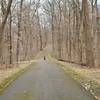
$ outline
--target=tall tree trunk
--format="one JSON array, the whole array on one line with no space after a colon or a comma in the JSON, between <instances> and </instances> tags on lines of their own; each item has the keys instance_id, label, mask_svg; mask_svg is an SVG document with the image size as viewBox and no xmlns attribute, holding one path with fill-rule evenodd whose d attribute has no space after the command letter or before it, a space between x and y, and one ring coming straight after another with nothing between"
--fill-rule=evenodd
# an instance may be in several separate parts
<instances>
[{"instance_id":1,"label":"tall tree trunk","mask_svg":"<svg viewBox=\"0 0 100 100\"><path fill-rule=\"evenodd\" d=\"M94 67L94 60L93 47L93 40L91 34L91 29L90 20L89 13L88 0L82 0L82 4L83 16L83 35L85 44L85 48L86 60L86 65L90 67Z\"/></svg>"},{"instance_id":2,"label":"tall tree trunk","mask_svg":"<svg viewBox=\"0 0 100 100\"><path fill-rule=\"evenodd\" d=\"M75 10L76 22L76 52L78 63L82 63L82 54L81 49L80 36L79 38L80 32L80 4L79 0L76 0L77 5Z\"/></svg>"},{"instance_id":3,"label":"tall tree trunk","mask_svg":"<svg viewBox=\"0 0 100 100\"><path fill-rule=\"evenodd\" d=\"M44 49L43 48L43 44L41 31L40 20L39 15L37 10L37 12L38 24L39 29L37 30L39 30L39 34L40 44L40 50Z\"/></svg>"},{"instance_id":4,"label":"tall tree trunk","mask_svg":"<svg viewBox=\"0 0 100 100\"><path fill-rule=\"evenodd\" d=\"M57 37L58 49L58 57L60 60L62 56L61 52L62 48L61 50L62 46L61 31L61 16L62 18L61 12L62 14L60 4L59 2L59 16L58 20L59 18L58 24L57 33Z\"/></svg>"},{"instance_id":5,"label":"tall tree trunk","mask_svg":"<svg viewBox=\"0 0 100 100\"><path fill-rule=\"evenodd\" d=\"M96 19L97 27L96 31L97 29L96 34L95 38L96 36L96 48L95 46L96 52L96 66L99 67L100 67L100 14L99 16L97 11L97 18Z\"/></svg>"},{"instance_id":6,"label":"tall tree trunk","mask_svg":"<svg viewBox=\"0 0 100 100\"><path fill-rule=\"evenodd\" d=\"M71 40L72 42L71 34L72 36L71 29L71 15L69 11L69 21L68 25L69 23L68 28L69 28L68 31L69 29L68 36L68 60L71 61L72 51L72 47L70 46L72 46L71 42L72 44ZM69 10L70 12L70 7Z\"/></svg>"},{"instance_id":7,"label":"tall tree trunk","mask_svg":"<svg viewBox=\"0 0 100 100\"><path fill-rule=\"evenodd\" d=\"M4 16L4 17L0 26L0 63L2 63L1 59L2 55L2 47L3 43L2 45L3 39L3 34L6 22L7 22L7 19L9 15L12 3L13 0L9 0L8 2L7 9L5 7L6 10Z\"/></svg>"},{"instance_id":8,"label":"tall tree trunk","mask_svg":"<svg viewBox=\"0 0 100 100\"><path fill-rule=\"evenodd\" d=\"M11 10L10 12L9 25L9 63L11 66L12 62L12 21Z\"/></svg>"},{"instance_id":9,"label":"tall tree trunk","mask_svg":"<svg viewBox=\"0 0 100 100\"><path fill-rule=\"evenodd\" d=\"M53 1L51 7L52 7L51 10L52 8L52 13L51 17L52 17L51 25L52 37L52 47L53 51L55 51L54 40L55 35L54 34L54 6Z\"/></svg>"},{"instance_id":10,"label":"tall tree trunk","mask_svg":"<svg viewBox=\"0 0 100 100\"><path fill-rule=\"evenodd\" d=\"M18 26L17 39L17 47L16 56L16 60L17 62L20 61L20 56L19 58L20 54L20 41L21 35L20 31L21 27L21 21L22 17L21 19L22 15L22 9L23 1L25 0L21 0L20 5L20 11L18 13Z\"/></svg>"}]
</instances>

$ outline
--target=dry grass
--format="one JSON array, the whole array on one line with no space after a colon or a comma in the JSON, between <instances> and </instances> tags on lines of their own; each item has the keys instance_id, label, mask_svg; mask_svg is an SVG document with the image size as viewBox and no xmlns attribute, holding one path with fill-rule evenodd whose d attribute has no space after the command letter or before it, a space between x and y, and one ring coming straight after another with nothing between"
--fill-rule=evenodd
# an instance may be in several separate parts
<instances>
[{"instance_id":1,"label":"dry grass","mask_svg":"<svg viewBox=\"0 0 100 100\"><path fill-rule=\"evenodd\" d=\"M100 84L100 69L98 68L88 68L81 66L77 64L73 64L64 62L60 62L63 63L65 65L67 65L71 67L72 69L78 73L80 73L86 76L86 77L95 81L99 84Z\"/></svg>"},{"instance_id":2,"label":"dry grass","mask_svg":"<svg viewBox=\"0 0 100 100\"><path fill-rule=\"evenodd\" d=\"M2 83L2 81L3 81L7 78L18 72L20 70L24 68L30 64L28 63L24 64L19 64L18 67L11 68L3 69L0 70L0 83Z\"/></svg>"},{"instance_id":3,"label":"dry grass","mask_svg":"<svg viewBox=\"0 0 100 100\"><path fill-rule=\"evenodd\" d=\"M100 69L90 68L92 69L84 68L79 68L81 67L78 68L74 67L74 68L76 71L84 74L89 78L95 81L99 84L100 84Z\"/></svg>"}]
</instances>

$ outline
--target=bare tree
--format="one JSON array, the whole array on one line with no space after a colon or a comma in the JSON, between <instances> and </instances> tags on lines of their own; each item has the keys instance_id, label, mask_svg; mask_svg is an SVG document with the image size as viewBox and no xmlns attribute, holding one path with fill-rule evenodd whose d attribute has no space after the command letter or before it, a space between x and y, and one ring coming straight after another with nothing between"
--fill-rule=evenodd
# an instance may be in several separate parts
<instances>
[{"instance_id":1,"label":"bare tree","mask_svg":"<svg viewBox=\"0 0 100 100\"><path fill-rule=\"evenodd\" d=\"M13 0L9 0L7 6L7 8L5 8L5 4L3 0L1 0L1 7L3 15L2 21L0 25L0 58L1 60L2 52L2 47L3 43L2 45L3 39L3 34L6 22L7 22L7 19L9 15L12 3Z\"/></svg>"}]
</instances>

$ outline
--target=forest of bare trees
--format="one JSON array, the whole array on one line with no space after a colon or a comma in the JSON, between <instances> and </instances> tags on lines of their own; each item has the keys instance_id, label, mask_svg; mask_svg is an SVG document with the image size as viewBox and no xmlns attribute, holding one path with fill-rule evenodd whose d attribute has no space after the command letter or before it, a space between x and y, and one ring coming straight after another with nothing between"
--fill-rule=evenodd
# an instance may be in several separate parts
<instances>
[{"instance_id":1,"label":"forest of bare trees","mask_svg":"<svg viewBox=\"0 0 100 100\"><path fill-rule=\"evenodd\" d=\"M50 32L52 33L53 57L54 55L57 59L66 61L80 64L85 65L89 67L99 67L100 65L100 25L100 8L97 0L81 0L83 1L77 0L48 0L46 4L43 5L44 10L46 14L50 17L49 23L51 28Z\"/></svg>"},{"instance_id":2,"label":"forest of bare trees","mask_svg":"<svg viewBox=\"0 0 100 100\"><path fill-rule=\"evenodd\" d=\"M0 0L0 64L3 65L3 64L11 67L10 65L17 63L21 61L28 61L34 59L34 56L40 51L48 45L52 45L52 56L56 57L57 59L75 63L87 66L88 67L100 67L100 6L98 3L99 0Z\"/></svg>"},{"instance_id":3,"label":"forest of bare trees","mask_svg":"<svg viewBox=\"0 0 100 100\"><path fill-rule=\"evenodd\" d=\"M40 41L40 27L39 23L38 10L40 5L39 1L34 1L16 0L1 0L0 3L0 63L3 64L10 65L17 62L29 60L33 59L35 55L40 49L38 45L40 44L39 39Z\"/></svg>"}]
</instances>

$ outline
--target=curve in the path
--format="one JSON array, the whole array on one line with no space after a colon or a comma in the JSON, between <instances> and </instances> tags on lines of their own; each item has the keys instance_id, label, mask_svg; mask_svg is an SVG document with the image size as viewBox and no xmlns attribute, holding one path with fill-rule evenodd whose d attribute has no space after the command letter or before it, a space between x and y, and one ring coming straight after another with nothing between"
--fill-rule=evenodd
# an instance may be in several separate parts
<instances>
[{"instance_id":1,"label":"curve in the path","mask_svg":"<svg viewBox=\"0 0 100 100\"><path fill-rule=\"evenodd\" d=\"M95 100L95 98L83 88L69 76L65 74L65 72L56 64L46 62L48 61L39 60L36 65L36 66L31 65L31 68L26 72L22 75L9 86L0 96L0 100Z\"/></svg>"}]
</instances>

